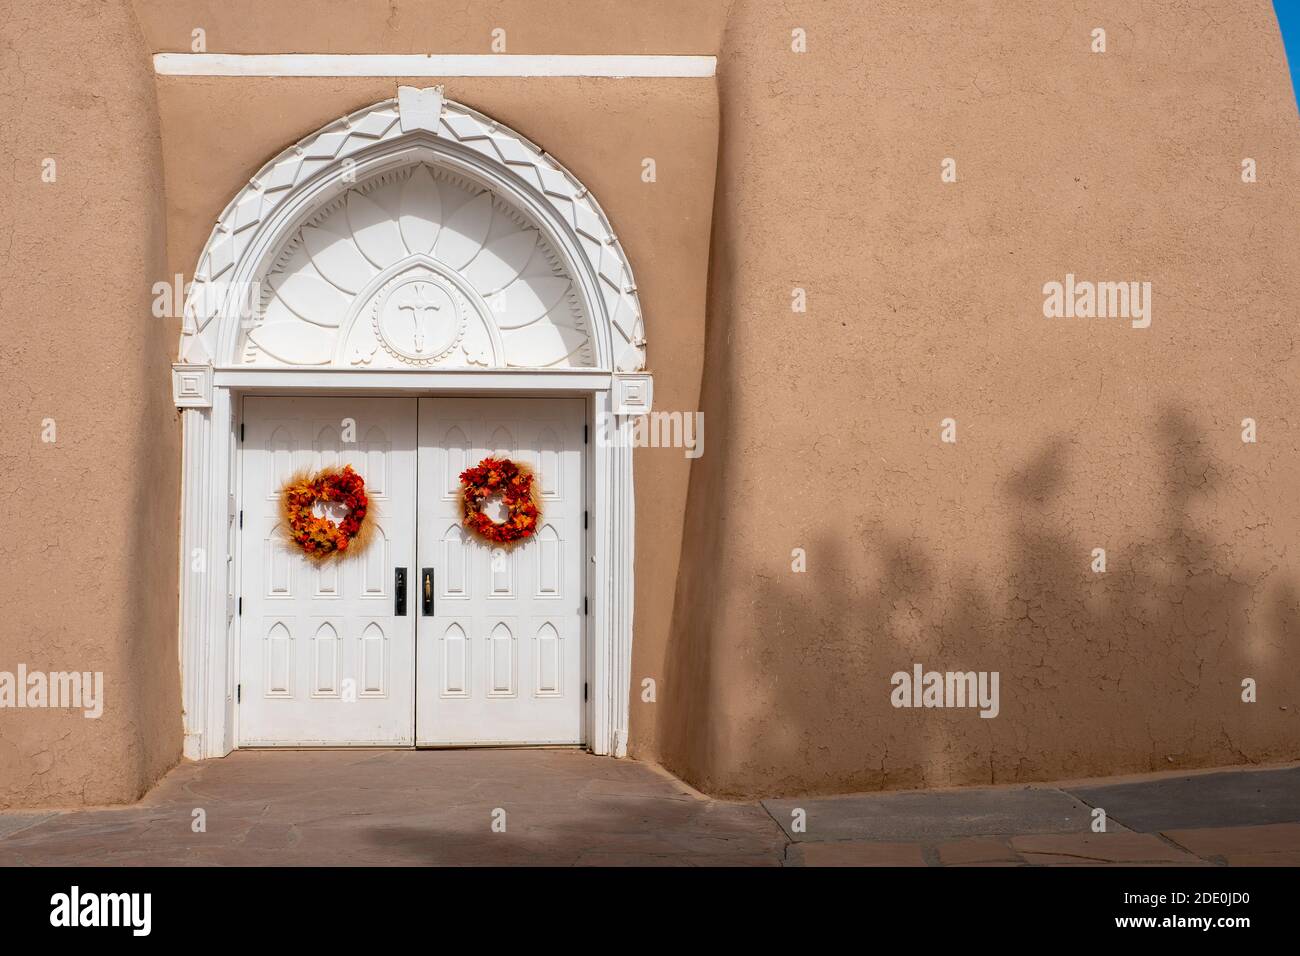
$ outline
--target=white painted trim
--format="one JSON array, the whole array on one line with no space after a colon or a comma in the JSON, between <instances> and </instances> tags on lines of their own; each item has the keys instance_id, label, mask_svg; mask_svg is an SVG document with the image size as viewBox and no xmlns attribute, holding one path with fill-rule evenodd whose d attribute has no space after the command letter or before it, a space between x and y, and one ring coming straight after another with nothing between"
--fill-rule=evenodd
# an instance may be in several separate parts
<instances>
[{"instance_id":1,"label":"white painted trim","mask_svg":"<svg viewBox=\"0 0 1300 956\"><path fill-rule=\"evenodd\" d=\"M635 416L650 413L653 403L653 376L647 372L635 372L633 373L615 373L612 384L614 393L614 414L622 416Z\"/></svg>"},{"instance_id":2,"label":"white painted trim","mask_svg":"<svg viewBox=\"0 0 1300 956\"><path fill-rule=\"evenodd\" d=\"M589 463L591 481L587 485L592 517L589 544L593 558L589 588L591 603L588 620L589 667L593 674L611 675L610 639L612 622L610 611L612 600L611 551L609 515L613 493L613 448L601 439L599 423L604 421L610 406L608 391L594 393L591 405L592 424ZM590 722L588 737L593 753L612 753L613 722L607 681L597 681L589 698L588 718Z\"/></svg>"},{"instance_id":3,"label":"white painted trim","mask_svg":"<svg viewBox=\"0 0 1300 956\"><path fill-rule=\"evenodd\" d=\"M440 87L422 91L399 88L398 97L368 106L323 127L269 161L224 209L201 255L186 299L180 361L188 365L238 366L241 322L250 315L250 299L284 239L297 225L358 182L422 162L450 170L513 203L542 230L575 281L575 292L587 303L594 363L597 368L628 372L643 371L645 355L644 325L633 273L609 220L587 188L551 156L514 131L463 105L443 98ZM440 102L441 118L432 132L430 109ZM404 119L403 104L417 113Z\"/></svg>"},{"instance_id":4,"label":"white painted trim","mask_svg":"<svg viewBox=\"0 0 1300 956\"><path fill-rule=\"evenodd\" d=\"M632 422L630 416L616 415L619 442L609 452L609 477L611 492L607 514L610 555L606 566L607 583L605 589L610 604L606 634L608 657L601 688L608 705L606 752L618 757L627 756L631 652L634 611L635 508L634 503Z\"/></svg>"},{"instance_id":5,"label":"white painted trim","mask_svg":"<svg viewBox=\"0 0 1300 956\"><path fill-rule=\"evenodd\" d=\"M429 394L441 392L471 393L477 391L494 394L517 392L585 392L610 389L613 376L607 371L596 369L526 370L492 369L390 370L290 368L225 368L213 372L213 384L217 387L248 389L302 389L314 392L359 390ZM649 373L637 373L647 378Z\"/></svg>"},{"instance_id":6,"label":"white painted trim","mask_svg":"<svg viewBox=\"0 0 1300 956\"><path fill-rule=\"evenodd\" d=\"M178 408L206 408L212 405L213 369L209 366L196 366L180 364L173 364L173 401Z\"/></svg>"},{"instance_id":7,"label":"white painted trim","mask_svg":"<svg viewBox=\"0 0 1300 956\"><path fill-rule=\"evenodd\" d=\"M648 410L653 386L643 364L645 339L634 279L606 217L584 186L552 159L504 127L460 105L441 100L443 121L436 135L427 129L440 95L405 96L416 111L403 134L391 99L326 127L270 163L228 206L202 255L183 324L180 362L173 367L173 398L183 410L180 655L186 756L195 759L223 756L237 747L237 511L240 492L237 401L242 394L271 391L321 395L351 393L502 395L590 394L589 501L592 507L588 681L588 747L597 754L625 755L629 707L634 549L631 417ZM416 162L439 162L477 176L500 197L530 210L572 260L577 290L592 321L598 368L375 371L345 368L251 368L231 364L241 314L239 296L212 293L260 276L267 252L300 224L303 209L335 191L361 168ZM378 129L363 147L346 146L357 131ZM277 172L284 162L293 166L283 183ZM246 201L259 210L255 217L241 211ZM615 441L603 440L612 417ZM303 173L304 156L313 160L309 173Z\"/></svg>"},{"instance_id":8,"label":"white painted trim","mask_svg":"<svg viewBox=\"0 0 1300 956\"><path fill-rule=\"evenodd\" d=\"M609 78L709 78L716 74L716 57L703 55L661 55L395 54L274 54L156 53L153 58L155 74L170 76L283 77L586 77Z\"/></svg>"},{"instance_id":9,"label":"white painted trim","mask_svg":"<svg viewBox=\"0 0 1300 956\"><path fill-rule=\"evenodd\" d=\"M200 759L208 753L202 737L207 721L202 704L207 698L208 681L204 642L195 638L210 631L207 609L207 583L211 568L212 534L203 496L210 492L208 453L211 408L182 408L182 495L179 570L181 616L180 625L180 661L184 715L184 755L190 759Z\"/></svg>"}]
</instances>

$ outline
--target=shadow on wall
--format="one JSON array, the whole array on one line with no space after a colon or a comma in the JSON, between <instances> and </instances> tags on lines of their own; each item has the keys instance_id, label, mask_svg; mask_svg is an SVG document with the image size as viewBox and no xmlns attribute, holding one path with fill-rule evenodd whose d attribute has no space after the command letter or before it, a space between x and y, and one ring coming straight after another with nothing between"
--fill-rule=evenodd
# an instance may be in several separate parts
<instances>
[{"instance_id":1,"label":"shadow on wall","mask_svg":"<svg viewBox=\"0 0 1300 956\"><path fill-rule=\"evenodd\" d=\"M1011 782L1294 758L1300 747L1258 732L1297 691L1296 675L1284 667L1283 642L1300 605L1292 582L1267 583L1270 568L1235 560L1232 549L1192 523L1196 507L1218 496L1226 475L1185 411L1167 406L1156 422L1162 486L1145 490L1163 508L1155 528L1108 545L1106 574L1093 573L1088 558L1095 545L1071 535L1065 481L1076 451L1067 437L1052 438L1001 484L1011 518L1009 541L989 543L987 558L996 572L932 559L917 538L889 531L884 517L860 518L856 529L826 530L808 546L809 573L772 575L771 566L753 569L752 630L726 660L726 686L705 681L710 705L676 726L677 771L710 793L740 795L809 793ZM974 709L893 708L890 676L920 663L926 671L999 671L1000 713L985 720ZM1262 686L1265 703L1242 704L1242 679L1250 676ZM675 679L686 680L689 663L675 667ZM711 640L696 621L695 641ZM719 596L714 608L739 607Z\"/></svg>"}]
</instances>

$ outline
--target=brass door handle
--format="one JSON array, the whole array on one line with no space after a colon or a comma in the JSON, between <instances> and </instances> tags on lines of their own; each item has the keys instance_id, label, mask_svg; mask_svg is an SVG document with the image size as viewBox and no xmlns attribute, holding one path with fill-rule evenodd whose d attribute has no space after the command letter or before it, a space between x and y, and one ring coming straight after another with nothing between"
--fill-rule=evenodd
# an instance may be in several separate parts
<instances>
[{"instance_id":1,"label":"brass door handle","mask_svg":"<svg viewBox=\"0 0 1300 956\"><path fill-rule=\"evenodd\" d=\"M422 616L434 616L434 599L433 588L434 568L424 568L422 571Z\"/></svg>"}]
</instances>

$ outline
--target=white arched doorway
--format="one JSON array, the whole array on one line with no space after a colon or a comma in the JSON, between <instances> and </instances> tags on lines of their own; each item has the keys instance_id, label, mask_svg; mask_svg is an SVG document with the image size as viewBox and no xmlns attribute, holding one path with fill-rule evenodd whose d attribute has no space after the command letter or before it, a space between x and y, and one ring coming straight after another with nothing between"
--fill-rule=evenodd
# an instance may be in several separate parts
<instances>
[{"instance_id":1,"label":"white arched doorway","mask_svg":"<svg viewBox=\"0 0 1300 956\"><path fill-rule=\"evenodd\" d=\"M384 409L373 447L396 448L418 437L401 410L421 408L418 456L442 454L423 423L430 408L448 422L488 422L478 411L509 399L511 420L536 420L549 437L561 426L544 408L562 409L582 425L584 448L564 461L577 470L556 510L580 508L584 519L562 551L581 560L571 603L582 687L567 681L582 726L577 740L598 754L625 752L632 633L633 499L630 417L649 411L653 383L645 369L642 317L631 270L606 217L589 192L562 166L519 135L432 89L401 88L397 97L333 122L272 159L227 206L202 253L188 295L172 390L183 415L181 659L187 757L218 757L245 742L265 743L264 733L242 734L255 712L245 697L250 655L271 638L316 656L320 685L299 690L324 701L349 657L320 653L368 624L331 619L316 606L296 609L311 633L272 619L248 582L268 575L250 536L255 502L267 497L247 476L255 461L275 456L268 436L256 437L289 408L345 408L348 401ZM389 534L410 538L410 552L398 541L375 580L418 560L414 549L437 507L388 507ZM515 608L548 643L566 626L535 615L536 605ZM346 743L350 740L306 732L283 742ZM331 453L324 438L301 448L313 462ZM472 447L494 448L499 428ZM384 652L398 669L415 659ZM436 742L475 742L454 734ZM363 733L354 743L381 742Z\"/></svg>"}]
</instances>

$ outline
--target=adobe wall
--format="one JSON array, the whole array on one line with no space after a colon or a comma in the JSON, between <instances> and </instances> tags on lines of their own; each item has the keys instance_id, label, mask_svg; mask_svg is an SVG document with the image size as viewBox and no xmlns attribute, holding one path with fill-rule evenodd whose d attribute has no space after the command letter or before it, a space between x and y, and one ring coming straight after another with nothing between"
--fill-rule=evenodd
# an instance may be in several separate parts
<instances>
[{"instance_id":1,"label":"adobe wall","mask_svg":"<svg viewBox=\"0 0 1300 956\"><path fill-rule=\"evenodd\" d=\"M732 8L719 65L722 128L703 397L710 445L694 472L659 730L667 766L709 793L743 795L1011 782L1300 757L1300 665L1294 633L1300 608L1296 314L1299 286L1300 130L1277 25L1269 3L938 4L825 2L773 5L742 0ZM1042 286L1069 273L1081 279L1151 281L1154 321L1144 330L1122 320L1044 319ZM891 676L918 663L927 670L1000 671L1000 714L890 706ZM807 54L790 53L791 28L807 30ZM1107 28L1107 53L1090 53L1091 29ZM1240 701L1245 677L1258 680L1258 703ZM940 442L942 419L956 419L957 443ZM1107 573L1091 572L1092 549L1107 549ZM1258 182L1242 183L1242 158L1257 160ZM1258 421L1258 443L1241 442L1245 417ZM791 312L793 288L806 289L807 313ZM941 182L943 158L956 159L957 182ZM792 572L792 549L806 549L807 572Z\"/></svg>"},{"instance_id":2,"label":"adobe wall","mask_svg":"<svg viewBox=\"0 0 1300 956\"><path fill-rule=\"evenodd\" d=\"M0 350L9 415L0 418L3 524L0 668L104 670L108 705L99 721L51 711L0 711L0 806L128 802L180 758L181 728L176 651L179 430L167 383L177 324L150 316L152 282L191 270L217 214L269 156L336 117L428 79L153 78L149 53L188 50L196 26L217 52L489 52L491 29L505 27L509 53L720 53L715 80L447 79L445 93L515 128L563 161L600 198L637 272L659 409L706 412L705 456L692 464L677 449L637 451L637 583L631 748L714 794L744 795L999 782L1300 757L1300 672L1290 634L1298 621L1297 356L1293 347L1300 129L1269 3L919 5L908 1L584 3L321 2L113 1L16 10L0 29L0 147L8 190L0 215ZM1082 279L1152 282L1152 324L1042 317L1042 285L1070 273ZM928 669L1000 672L1000 714L891 707L890 675L918 663ZM1244 677L1259 681L1259 703L1240 702ZM1095 26L1107 28L1107 53L1088 52ZM807 30L808 53L790 52L792 28ZM1241 182L1242 158L1257 160L1258 183ZM1258 443L1240 441L1244 417L1258 421ZM1107 573L1089 570L1093 548L1107 549ZM40 182L43 158L58 160L56 183ZM942 419L956 420L957 443L940 442ZM657 183L641 181L643 158L656 159ZM641 701L642 678L657 680L656 702ZM791 312L793 289L806 291L807 312ZM41 441L44 419L55 419L57 441ZM792 571L793 549L805 550L807 572ZM958 181L939 178L950 156Z\"/></svg>"},{"instance_id":3,"label":"adobe wall","mask_svg":"<svg viewBox=\"0 0 1300 956\"><path fill-rule=\"evenodd\" d=\"M103 716L88 720L80 710L0 709L0 807L132 802L178 760L182 749L177 637L178 426L168 379L177 333L175 323L152 316L152 283L163 274L165 231L159 134L150 63L129 3L112 1L10 6L0 31L0 163L6 190L0 205L0 370L7 413L0 417L0 520L5 538L0 557L0 670L103 672Z\"/></svg>"}]
</instances>

